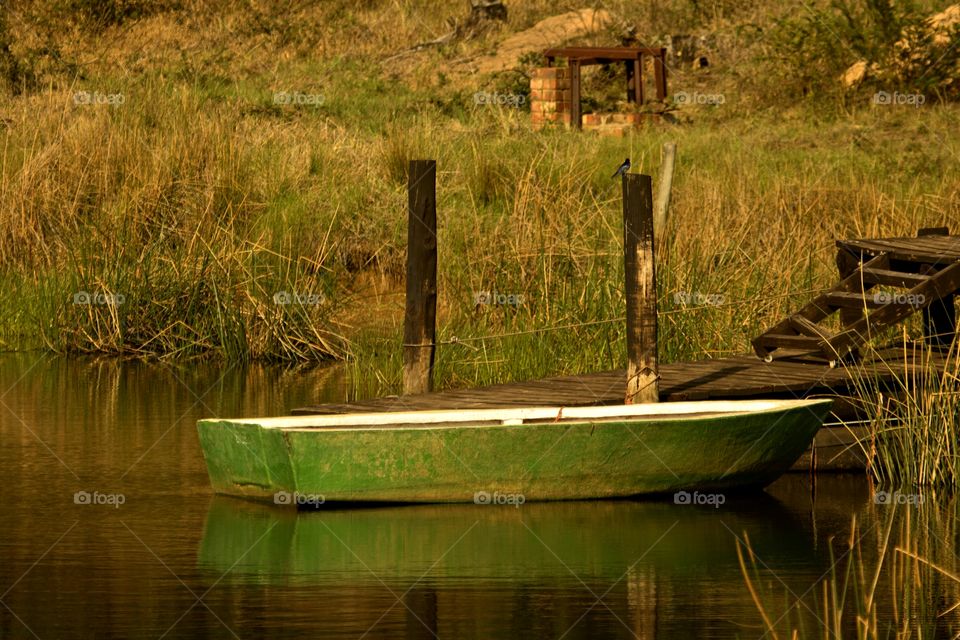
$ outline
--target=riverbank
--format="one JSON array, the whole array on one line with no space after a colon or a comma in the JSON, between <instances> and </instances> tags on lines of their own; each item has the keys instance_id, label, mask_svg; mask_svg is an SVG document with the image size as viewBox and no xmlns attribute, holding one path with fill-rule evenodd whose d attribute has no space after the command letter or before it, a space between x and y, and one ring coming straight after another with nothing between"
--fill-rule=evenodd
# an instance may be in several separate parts
<instances>
[{"instance_id":1,"label":"riverbank","mask_svg":"<svg viewBox=\"0 0 960 640\"><path fill-rule=\"evenodd\" d=\"M623 157L632 157L634 170L658 175L661 142L677 141L679 156L670 222L658 255L663 361L746 352L748 339L834 278L832 242L844 237L911 235L920 227L948 224L960 214L953 165L958 154L957 107L932 100L920 106L872 104L870 91L789 100L762 81L766 67L727 42L705 70L671 69L671 91L723 94L723 103L674 105L678 122L615 139L561 131L531 132L529 113L509 102L477 101L476 94L523 93L527 61L505 72L474 75L457 72L457 52L439 48L387 63L380 53L387 42L349 36L384 24L385 6L346 15L332 7L304 9L298 19L325 23L321 38L293 28L293 17L216 5L209 15L186 16L161 4L94 25L77 18L45 36L57 44L61 61L83 61L82 72L31 57L28 11L6 32L22 36L11 50L45 82L25 85L1 106L3 147L0 198L7 213L0 227L0 348L157 357L211 356L228 361L314 361L351 358L382 393L397 390L405 229L405 166L411 157L437 158L440 231L439 337L463 342L443 348L436 371L439 387L479 384L613 368L623 360L620 192L609 176ZM681 17L702 30L728 35L748 19L772 24L777 16L769 12L684 16L679 5L657 17L634 15L626 4L616 8L625 19L649 18L664 33ZM497 30L459 45L460 54L478 55L547 14L547 3L530 3ZM187 25L232 34L219 58L193 41ZM400 43L441 18L412 4L399 10L426 22L394 24ZM112 43L103 57L81 57L100 38ZM599 97L618 82L594 76L589 84ZM733 43L755 53L772 44L744 37ZM582 39L603 42L611 33L602 29ZM145 50L136 35L155 38Z\"/></svg>"}]
</instances>

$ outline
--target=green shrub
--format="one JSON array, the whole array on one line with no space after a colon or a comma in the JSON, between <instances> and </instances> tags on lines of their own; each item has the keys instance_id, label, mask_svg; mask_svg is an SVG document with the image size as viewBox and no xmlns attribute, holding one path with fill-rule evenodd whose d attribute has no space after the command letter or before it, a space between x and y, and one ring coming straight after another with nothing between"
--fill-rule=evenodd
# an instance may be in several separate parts
<instances>
[{"instance_id":1,"label":"green shrub","mask_svg":"<svg viewBox=\"0 0 960 640\"><path fill-rule=\"evenodd\" d=\"M850 65L861 60L876 62L886 59L906 30L920 28L924 18L915 3L889 0L832 0L824 6L805 6L803 10L776 21L765 54L773 64L769 76L778 87L794 96L820 97L837 93L840 88L839 78Z\"/></svg>"}]
</instances>

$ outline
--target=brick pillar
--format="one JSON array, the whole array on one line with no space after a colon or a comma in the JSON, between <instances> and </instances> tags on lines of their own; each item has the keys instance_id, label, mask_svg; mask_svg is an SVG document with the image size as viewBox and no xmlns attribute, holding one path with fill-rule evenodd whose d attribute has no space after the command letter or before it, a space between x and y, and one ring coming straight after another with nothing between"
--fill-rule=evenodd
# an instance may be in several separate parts
<instances>
[{"instance_id":1,"label":"brick pillar","mask_svg":"<svg viewBox=\"0 0 960 640\"><path fill-rule=\"evenodd\" d=\"M567 126L571 125L571 101L570 74L567 68L545 67L534 69L531 79L531 119L534 130L539 129L549 123L561 123Z\"/></svg>"}]
</instances>

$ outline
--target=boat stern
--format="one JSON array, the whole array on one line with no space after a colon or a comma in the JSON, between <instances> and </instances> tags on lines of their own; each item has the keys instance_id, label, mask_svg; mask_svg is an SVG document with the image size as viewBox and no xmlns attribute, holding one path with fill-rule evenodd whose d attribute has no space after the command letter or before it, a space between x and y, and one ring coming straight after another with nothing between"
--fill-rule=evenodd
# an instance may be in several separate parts
<instances>
[{"instance_id":1,"label":"boat stern","mask_svg":"<svg viewBox=\"0 0 960 640\"><path fill-rule=\"evenodd\" d=\"M198 421L198 434L213 490L218 493L284 503L284 494L290 495L294 489L294 479L285 439L281 430L265 428L254 422L207 419Z\"/></svg>"}]
</instances>

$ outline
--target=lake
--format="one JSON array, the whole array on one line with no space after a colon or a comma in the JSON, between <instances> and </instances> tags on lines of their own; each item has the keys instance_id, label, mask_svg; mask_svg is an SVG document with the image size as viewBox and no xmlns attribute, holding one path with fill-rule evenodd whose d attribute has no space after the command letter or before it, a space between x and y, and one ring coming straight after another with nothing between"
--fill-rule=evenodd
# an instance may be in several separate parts
<instances>
[{"instance_id":1,"label":"lake","mask_svg":"<svg viewBox=\"0 0 960 640\"><path fill-rule=\"evenodd\" d=\"M762 638L764 626L738 562L737 545L749 539L760 578L754 583L772 615L806 620L812 634L824 613L810 604L820 591L816 582L836 567L846 567L852 518L864 538L856 553L871 568L887 531L906 547L936 548L941 564L957 561L956 503L952 497L911 492L920 499L879 501L865 476L845 475L788 475L761 493L728 496L722 505L675 504L669 500L631 500L511 505L391 506L297 512L212 494L194 424L202 417L280 415L297 406L346 399L348 386L341 369L290 369L198 363L169 365L8 353L0 358L0 638L428 638L497 637L538 638ZM934 636L950 637L957 629L955 616L935 617L959 598L955 584L945 579L934 585L930 608L914 614L937 625ZM893 597L880 602L880 620L892 617ZM916 538L900 539L905 521ZM896 595L896 585L879 589Z\"/></svg>"}]
</instances>

